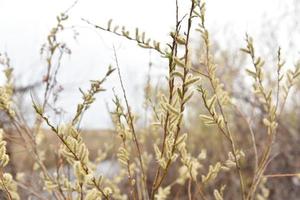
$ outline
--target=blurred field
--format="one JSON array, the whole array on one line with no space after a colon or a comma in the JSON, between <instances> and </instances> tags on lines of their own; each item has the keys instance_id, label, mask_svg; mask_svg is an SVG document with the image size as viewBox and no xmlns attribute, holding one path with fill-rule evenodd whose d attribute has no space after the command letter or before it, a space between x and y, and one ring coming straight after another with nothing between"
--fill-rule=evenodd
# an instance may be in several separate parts
<instances>
[{"instance_id":1,"label":"blurred field","mask_svg":"<svg viewBox=\"0 0 300 200\"><path fill-rule=\"evenodd\" d=\"M99 149L103 149L105 145L111 145L115 148L117 148L117 144L119 144L114 131L106 130L82 130L82 134L85 142L88 144L90 152L90 157L92 160L96 159ZM52 168L57 165L58 152L61 142L54 133L50 130L45 129L41 131L46 138L43 138L42 149L45 150L45 156L46 158L45 163L47 167ZM11 163L15 168L16 171L21 172L26 172L31 171L33 167L34 161L27 151L18 143L14 142L11 147L12 151L10 152L12 161ZM107 152L108 154L108 158L112 156L111 152ZM19 140L21 139L16 139Z\"/></svg>"}]
</instances>

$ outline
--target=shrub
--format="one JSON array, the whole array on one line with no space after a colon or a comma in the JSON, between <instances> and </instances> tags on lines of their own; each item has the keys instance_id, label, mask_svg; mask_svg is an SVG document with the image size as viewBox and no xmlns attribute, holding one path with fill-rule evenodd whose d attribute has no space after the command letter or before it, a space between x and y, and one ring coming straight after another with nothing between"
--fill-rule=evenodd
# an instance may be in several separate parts
<instances>
[{"instance_id":1,"label":"shrub","mask_svg":"<svg viewBox=\"0 0 300 200\"><path fill-rule=\"evenodd\" d=\"M179 8L176 0L176 22L174 31L170 32L170 42L165 44L149 38L137 28L133 34L125 27L120 28L111 20L104 26L96 25L84 19L84 21L99 31L105 31L134 42L140 47L154 51L168 61L168 71L166 84L156 88L157 92L153 92L150 74L145 89L145 110L151 110L152 116L145 118L149 123L142 127L137 126L137 115L132 111L123 82L117 54L115 50L115 65L109 66L105 75L100 80L92 80L88 91L80 90L83 99L78 105L73 119L63 124L54 124L47 115L51 106L50 99L56 100L57 95L54 89L57 83L56 78L62 56L71 52L64 42L59 40L59 35L64 29L64 24L68 17L68 13L63 13L57 17L57 24L50 32L41 52L47 62L47 71L43 79L45 87L42 103L38 103L32 95L32 102L36 117L33 127L26 121L14 103L13 72L6 54L2 55L1 62L5 69L6 83L0 87L0 111L4 113L7 123L4 123L5 135L1 128L0 141L0 170L1 188L9 199L20 199L16 189L18 185L21 197L34 196L38 199L84 199L88 200L107 199L214 199L218 200L227 199L268 199L271 195L271 191L267 186L268 179L276 177L300 176L296 173L282 174L267 174L266 169L272 164L274 156L272 150L278 134L283 132L282 118L285 105L300 73L300 64L296 65L294 69L289 69L285 72L285 64L280 47L277 52L277 60L275 84L270 84L265 75L265 62L257 54L251 37L246 35L246 47L240 50L247 54L253 66L245 70L251 79L252 87L251 103L240 101L219 75L212 47L210 33L206 26L205 3L199 0L191 0L187 16L179 16ZM85 135L80 129L80 122L85 112L92 106L98 93L105 92L104 83L113 73L117 73L122 91L122 96L116 94L112 97L114 106L110 114L115 128L110 137L119 140L111 144L99 144L98 155L91 151ZM10 156L6 153L6 139L13 146L13 133L17 133L19 141L33 161L31 171L35 172L33 176L28 169L24 174L19 172L12 175L4 172ZM55 155L55 161L50 164L45 145L49 145L49 138L42 126L44 122L59 142L58 149L50 149ZM115 169L113 176L98 173L97 166L107 160L120 167ZM191 47L191 35L194 31L200 35L202 41L200 53L195 52ZM253 111L254 115L253 121L249 120L251 116L244 113ZM196 60L192 60L194 54L198 55ZM31 179L30 184L25 183Z\"/></svg>"}]
</instances>

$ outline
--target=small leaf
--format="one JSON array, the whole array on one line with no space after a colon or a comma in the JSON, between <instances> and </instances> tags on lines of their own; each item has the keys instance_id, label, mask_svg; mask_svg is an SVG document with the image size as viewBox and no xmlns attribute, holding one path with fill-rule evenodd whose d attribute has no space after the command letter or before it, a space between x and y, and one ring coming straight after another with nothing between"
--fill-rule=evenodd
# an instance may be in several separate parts
<instances>
[{"instance_id":1,"label":"small leaf","mask_svg":"<svg viewBox=\"0 0 300 200\"><path fill-rule=\"evenodd\" d=\"M246 71L248 74L249 75L255 79L256 79L257 76L255 72L249 69L246 69Z\"/></svg>"},{"instance_id":2,"label":"small leaf","mask_svg":"<svg viewBox=\"0 0 300 200\"><path fill-rule=\"evenodd\" d=\"M200 78L199 77L196 77L192 78L186 81L185 85L186 87L193 84L194 83L200 80Z\"/></svg>"},{"instance_id":3,"label":"small leaf","mask_svg":"<svg viewBox=\"0 0 300 200\"><path fill-rule=\"evenodd\" d=\"M107 26L107 30L110 31L111 29L112 20L111 18L108 22Z\"/></svg>"},{"instance_id":4,"label":"small leaf","mask_svg":"<svg viewBox=\"0 0 300 200\"><path fill-rule=\"evenodd\" d=\"M245 53L250 54L250 51L248 49L242 48L240 50Z\"/></svg>"}]
</instances>

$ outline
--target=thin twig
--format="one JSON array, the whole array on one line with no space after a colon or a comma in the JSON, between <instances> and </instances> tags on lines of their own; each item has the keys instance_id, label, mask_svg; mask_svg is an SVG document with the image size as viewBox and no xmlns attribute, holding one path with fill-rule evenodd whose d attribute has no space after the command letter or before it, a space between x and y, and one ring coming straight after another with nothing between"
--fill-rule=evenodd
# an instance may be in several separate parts
<instances>
[{"instance_id":1,"label":"thin twig","mask_svg":"<svg viewBox=\"0 0 300 200\"><path fill-rule=\"evenodd\" d=\"M134 125L134 121L129 104L126 93L122 78L119 64L115 47L113 47L114 51L115 60L117 68L119 80L120 82L122 91L126 106L129 118L129 125L131 129L132 133L136 148L137 148L138 158L140 163L140 167L142 175L143 183L146 184L146 177L145 173L142 159L142 155L140 145L138 141L137 136Z\"/></svg>"},{"instance_id":2,"label":"thin twig","mask_svg":"<svg viewBox=\"0 0 300 200\"><path fill-rule=\"evenodd\" d=\"M283 174L271 174L265 175L262 177L269 178L275 178L290 177L300 177L300 173L285 173Z\"/></svg>"}]
</instances>

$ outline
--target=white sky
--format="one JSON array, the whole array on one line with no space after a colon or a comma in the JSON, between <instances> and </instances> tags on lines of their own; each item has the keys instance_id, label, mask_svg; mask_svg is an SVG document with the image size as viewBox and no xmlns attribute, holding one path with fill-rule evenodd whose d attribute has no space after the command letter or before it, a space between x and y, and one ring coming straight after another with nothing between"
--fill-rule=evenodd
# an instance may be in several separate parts
<instances>
[{"instance_id":1,"label":"white sky","mask_svg":"<svg viewBox=\"0 0 300 200\"><path fill-rule=\"evenodd\" d=\"M112 46L116 45L119 59L126 85L128 86L130 104L142 103L142 89L141 85L145 80L150 51L138 49L135 44L103 32L95 31L79 19L85 18L95 23L105 25L110 18L114 19L114 23L132 28L139 27L147 33L151 38L167 41L169 32L173 26L174 16L174 0L80 0L70 14L69 25L75 25L80 34L76 43L71 37L72 31L67 35L66 40L73 51L72 55L64 60L59 81L66 87L66 91L62 95L61 105L68 111L72 113L80 97L77 88L88 84L88 80L101 77L109 64L114 64ZM40 47L44 42L50 29L55 23L56 15L63 11L72 4L74 0L0 0L0 52L7 51L16 70L19 84L25 84L29 81L38 80L38 75L46 68L42 64L39 52ZM260 37L261 27L265 19L273 19L270 23L275 25L279 43L285 44L289 34L286 30L291 30L288 18L280 24L275 23L280 17L283 11L293 11L292 0L207 0L207 21L209 29L213 31L213 36L224 46L231 45L237 48L243 43L245 32L248 32L260 41L265 39ZM110 102L111 92L101 95L94 106L95 110L85 116L84 124L89 127L108 127L109 119L106 112L104 101ZM165 69L163 67L164 61L153 52L152 59L156 67L153 74L163 74ZM108 86L120 87L115 76L106 86L111 90ZM189 0L178 0L184 9L189 5ZM187 11L181 11L182 15ZM299 40L293 42L298 44Z\"/></svg>"}]
</instances>

